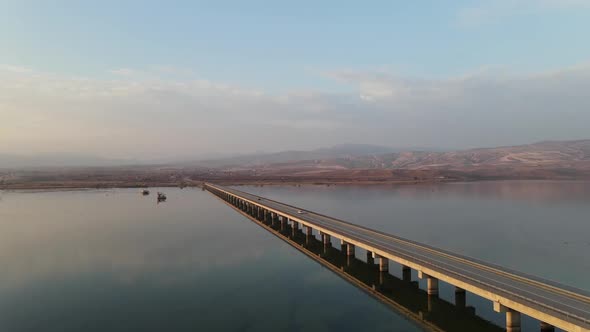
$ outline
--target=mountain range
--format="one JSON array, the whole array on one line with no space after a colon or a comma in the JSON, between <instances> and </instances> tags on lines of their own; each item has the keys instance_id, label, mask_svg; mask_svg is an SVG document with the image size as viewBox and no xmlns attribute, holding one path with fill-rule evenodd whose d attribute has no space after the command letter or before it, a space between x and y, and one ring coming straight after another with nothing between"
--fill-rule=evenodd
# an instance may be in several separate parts
<instances>
[{"instance_id":1,"label":"mountain range","mask_svg":"<svg viewBox=\"0 0 590 332\"><path fill-rule=\"evenodd\" d=\"M255 156L247 156L217 160L207 161L203 165L232 168L262 168L266 169L281 168L319 168L364 169L409 169L413 170L428 169L462 170L480 168L522 167L567 168L590 167L590 140L577 140L575 141L547 141L524 145L451 151L422 151L418 150L396 151L390 148L367 145L348 145L310 151L291 151Z\"/></svg>"}]
</instances>

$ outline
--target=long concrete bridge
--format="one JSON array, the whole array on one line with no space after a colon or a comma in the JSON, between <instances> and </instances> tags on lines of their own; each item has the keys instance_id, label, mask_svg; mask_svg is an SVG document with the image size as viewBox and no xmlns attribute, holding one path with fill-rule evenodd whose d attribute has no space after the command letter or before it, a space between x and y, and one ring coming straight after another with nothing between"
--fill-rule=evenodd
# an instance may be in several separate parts
<instances>
[{"instance_id":1,"label":"long concrete bridge","mask_svg":"<svg viewBox=\"0 0 590 332\"><path fill-rule=\"evenodd\" d=\"M281 222L281 227L286 227L290 220L293 229L303 228L310 237L314 229L319 232L325 245L330 245L333 237L339 239L346 250L347 255L354 256L356 247L367 250L367 260L372 262L377 259L380 272L388 272L390 260L401 264L404 277L409 276L412 268L418 272L418 277L427 279L427 292L429 296L438 296L439 280L454 286L456 294L463 294L467 291L492 301L495 311L506 313L506 330L510 332L521 331L521 314L527 315L540 321L540 331L553 331L555 327L571 332L590 331L590 293L574 288L450 252L350 223L262 197L218 185L207 183L205 188L234 206L261 220Z\"/></svg>"}]
</instances>

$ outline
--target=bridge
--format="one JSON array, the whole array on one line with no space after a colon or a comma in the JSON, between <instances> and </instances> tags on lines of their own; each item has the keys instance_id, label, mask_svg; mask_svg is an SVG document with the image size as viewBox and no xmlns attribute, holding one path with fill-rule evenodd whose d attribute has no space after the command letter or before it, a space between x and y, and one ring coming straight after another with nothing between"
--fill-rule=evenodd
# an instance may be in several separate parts
<instances>
[{"instance_id":1,"label":"bridge","mask_svg":"<svg viewBox=\"0 0 590 332\"><path fill-rule=\"evenodd\" d=\"M316 229L321 235L321 240L326 247L331 246L332 238L340 239L342 247L346 255L355 258L355 248L363 248L367 253L367 262L372 264L377 260L379 272L386 275L389 270L389 260L401 264L404 279L411 278L411 270L417 270L419 279L426 279L428 296L438 297L439 281L445 282L455 287L455 294L461 298L466 291L492 301L495 311L505 313L506 317L506 331L517 332L521 330L521 314L530 316L540 321L540 331L553 331L555 327L571 332L590 331L590 293L571 287L437 248L367 228L334 218L231 188L206 183L205 188L238 209L243 211L257 219L271 223L280 223L281 228L289 227L294 230L304 229L307 237L312 237L312 231Z\"/></svg>"}]
</instances>

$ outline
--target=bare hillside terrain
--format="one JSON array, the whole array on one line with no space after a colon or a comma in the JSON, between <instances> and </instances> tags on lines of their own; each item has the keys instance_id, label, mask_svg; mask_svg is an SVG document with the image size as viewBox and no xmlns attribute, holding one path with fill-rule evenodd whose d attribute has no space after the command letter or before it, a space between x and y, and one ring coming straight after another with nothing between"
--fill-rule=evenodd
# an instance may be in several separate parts
<instances>
[{"instance_id":1,"label":"bare hillside terrain","mask_svg":"<svg viewBox=\"0 0 590 332\"><path fill-rule=\"evenodd\" d=\"M60 188L170 186L194 186L206 181L211 181L229 184L253 183L262 184L285 183L406 183L452 181L496 180L513 179L590 180L590 140L560 142L542 142L528 145L443 152L414 151L381 153L380 148L370 148L368 153L360 151L356 145L352 154L341 148L336 152L328 149L321 152L303 153L282 153L265 156L248 157L207 162L214 165L232 164L224 166L165 165L112 167L75 167L24 169L0 169L0 188ZM321 156L325 158L293 160L294 157ZM278 159L289 161L273 162Z\"/></svg>"}]
</instances>

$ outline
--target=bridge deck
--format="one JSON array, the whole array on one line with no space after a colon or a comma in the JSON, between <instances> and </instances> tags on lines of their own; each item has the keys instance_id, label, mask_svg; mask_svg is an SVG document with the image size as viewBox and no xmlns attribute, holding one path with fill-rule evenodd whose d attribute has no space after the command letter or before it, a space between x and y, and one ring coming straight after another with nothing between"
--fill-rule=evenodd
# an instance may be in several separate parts
<instances>
[{"instance_id":1,"label":"bridge deck","mask_svg":"<svg viewBox=\"0 0 590 332\"><path fill-rule=\"evenodd\" d=\"M590 331L590 293L581 290L539 278L443 250L357 225L234 189L208 184L208 189L234 196L248 203L278 214L335 237L422 272L427 275L441 280L474 293L502 305L503 307L523 313L568 331ZM301 210L306 213L297 213Z\"/></svg>"}]
</instances>

